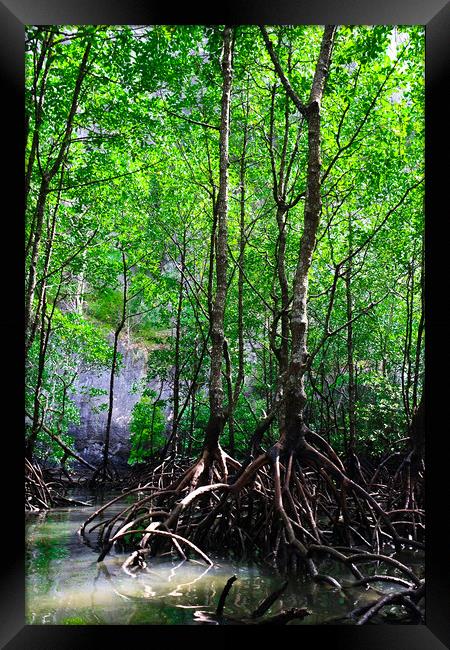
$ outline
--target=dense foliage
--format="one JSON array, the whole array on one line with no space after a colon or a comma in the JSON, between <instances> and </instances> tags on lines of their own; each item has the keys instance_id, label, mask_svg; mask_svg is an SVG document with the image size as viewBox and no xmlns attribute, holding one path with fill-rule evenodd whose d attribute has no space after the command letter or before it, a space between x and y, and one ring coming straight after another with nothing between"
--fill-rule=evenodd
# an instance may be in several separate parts
<instances>
[{"instance_id":1,"label":"dense foliage","mask_svg":"<svg viewBox=\"0 0 450 650\"><path fill-rule=\"evenodd\" d=\"M73 446L67 427L79 419L72 394L80 370L104 368L120 374L120 354L113 354L113 337L132 340L148 351L149 378L171 385L171 399L166 403L146 386L140 387L140 398L132 414L130 463L141 462L170 444L181 454L199 454L208 420L209 360L217 246L222 29L218 26L31 26L26 28L26 326L27 375L26 380L27 442L29 456L60 458L65 454L51 433ZM322 105L322 211L309 278L309 368L306 381L308 424L341 451L375 456L401 445L421 398L423 377L423 176L424 36L422 26L340 26L337 30ZM258 27L241 25L234 32L229 152L228 259L224 331L229 358L223 366L225 402L233 405L220 444L238 456L244 455L255 426L273 408L286 335L282 321L290 316L293 283L303 225L308 148L307 129L274 69ZM324 29L318 26L276 26L268 29L274 52L299 95L308 95ZM263 445L278 439L278 422L273 421Z\"/></svg>"}]
</instances>

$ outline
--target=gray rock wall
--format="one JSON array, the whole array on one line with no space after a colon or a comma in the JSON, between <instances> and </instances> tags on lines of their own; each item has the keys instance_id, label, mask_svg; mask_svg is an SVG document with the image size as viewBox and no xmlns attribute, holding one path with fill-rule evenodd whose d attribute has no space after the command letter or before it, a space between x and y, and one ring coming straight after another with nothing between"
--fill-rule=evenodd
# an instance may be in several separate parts
<instances>
[{"instance_id":1,"label":"gray rock wall","mask_svg":"<svg viewBox=\"0 0 450 650\"><path fill-rule=\"evenodd\" d=\"M121 468L126 467L130 448L130 432L129 428L132 409L141 396L143 387L141 385L138 392L132 392L133 385L145 379L147 368L147 361L148 355L145 349L125 339L119 342L119 351L123 357L119 372L115 375L114 392L114 401L110 437L110 457L116 467ZM73 400L80 409L80 425L72 425L68 432L75 438L75 448L83 457L94 465L98 465L102 458L102 451L107 418L107 410L98 411L98 406L103 403L108 405L109 394L110 370L106 369L96 373L91 370L80 373L77 379ZM91 388L107 390L107 394L93 397L86 392ZM159 382L155 381L149 385L159 392ZM167 399L171 396L167 388L161 397Z\"/></svg>"}]
</instances>

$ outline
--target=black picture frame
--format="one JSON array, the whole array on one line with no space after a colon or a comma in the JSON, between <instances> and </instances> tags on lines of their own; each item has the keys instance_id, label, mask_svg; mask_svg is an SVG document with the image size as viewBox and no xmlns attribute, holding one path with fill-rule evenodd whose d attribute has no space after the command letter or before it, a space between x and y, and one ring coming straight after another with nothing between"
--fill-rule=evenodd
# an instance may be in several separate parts
<instances>
[{"instance_id":1,"label":"black picture frame","mask_svg":"<svg viewBox=\"0 0 450 650\"><path fill-rule=\"evenodd\" d=\"M110 647L137 647L158 643L175 644L231 642L259 643L262 628L177 626L102 626L25 626L25 607L23 447L23 285L23 256L24 46L24 24L212 24L421 24L426 26L426 177L425 181L426 239L426 375L425 381L427 478L426 625L292 626L275 628L281 642L300 643L304 647L328 642L333 650L354 648L358 650L437 650L450 647L450 591L449 552L450 528L446 511L448 460L444 444L448 427L446 379L440 368L447 369L449 320L445 309L448 302L447 239L443 232L448 218L448 105L444 98L449 85L450 31L450 4L445 0L308 0L249 0L206 7L189 3L183 7L141 0L76 0L0 0L0 64L2 72L2 139L9 142L3 149L4 170L2 197L3 263L1 339L6 356L2 373L8 380L2 394L4 398L3 436L1 442L3 468L9 466L11 473L0 472L4 482L0 533L8 542L2 560L3 577L0 595L0 647L10 649L51 650L95 647L108 643ZM4 252L12 252L10 264L4 261ZM10 206L6 207L7 197L13 197ZM5 418L7 413L12 416L7 426Z\"/></svg>"}]
</instances>

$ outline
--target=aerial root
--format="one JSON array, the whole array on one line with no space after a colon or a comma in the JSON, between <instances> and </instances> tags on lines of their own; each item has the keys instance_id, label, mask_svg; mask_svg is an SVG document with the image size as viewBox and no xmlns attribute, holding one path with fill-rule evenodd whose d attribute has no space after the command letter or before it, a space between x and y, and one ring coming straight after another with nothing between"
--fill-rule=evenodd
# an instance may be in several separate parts
<instances>
[{"instance_id":1,"label":"aerial root","mask_svg":"<svg viewBox=\"0 0 450 650\"><path fill-rule=\"evenodd\" d=\"M229 578L220 596L216 610L216 616L220 617L222 615L226 599L229 592L231 588L233 583L238 579L235 575Z\"/></svg>"},{"instance_id":2,"label":"aerial root","mask_svg":"<svg viewBox=\"0 0 450 650\"><path fill-rule=\"evenodd\" d=\"M402 605L411 612L415 623L424 623L424 618L423 613L416 604L424 597L426 585L422 584L418 587L405 590L399 593L384 595L375 603L353 611L348 616L354 618L360 616L355 625L362 625L368 622L387 605L398 604Z\"/></svg>"},{"instance_id":3,"label":"aerial root","mask_svg":"<svg viewBox=\"0 0 450 650\"><path fill-rule=\"evenodd\" d=\"M382 487L371 484L369 475L364 486L349 478L336 454L320 439L320 451L307 442L301 453L284 455L278 446L242 466L221 450L205 453L193 463L160 463L137 488L125 492L100 508L81 526L80 533L86 537L86 524L94 522L101 551L99 560L104 558L114 546L122 550L136 549L140 558L149 558L171 549L184 560L193 551L209 565L213 562L207 553L218 551L248 557L263 558L283 571L304 570L316 583L325 583L345 596L348 588L364 584L379 594L378 585L384 582L405 589L418 589L421 581L410 568L392 556L394 551L406 547L420 549L423 545L424 512L416 503L391 505L393 499ZM342 565L353 577L353 583L346 578L338 579L318 569L324 555ZM128 494L142 497L107 520L98 521L111 505ZM372 565L388 567L390 575L371 570ZM231 480L227 477L230 469L236 470ZM359 567L368 565L368 572L363 573ZM308 438L316 444L316 433Z\"/></svg>"},{"instance_id":4,"label":"aerial root","mask_svg":"<svg viewBox=\"0 0 450 650\"><path fill-rule=\"evenodd\" d=\"M210 559L205 553L189 540L178 535L172 532L165 530L161 530L156 528L151 529L151 534L155 535L166 536L177 542L181 542L185 544L189 547L196 551L205 561L208 565L213 566L213 563ZM111 543L118 540L121 537L127 534L134 534L147 533L148 528L146 529L131 529L119 534L112 538ZM187 559L183 552L183 559ZM144 549L140 550L142 556ZM177 549L180 549L179 544L177 544Z\"/></svg>"},{"instance_id":5,"label":"aerial root","mask_svg":"<svg viewBox=\"0 0 450 650\"><path fill-rule=\"evenodd\" d=\"M66 488L62 482L49 477L49 472L44 470L36 463L32 463L27 459L25 459L25 512L37 512L49 509L53 507L68 505L78 505L85 506L90 504L67 497L64 493Z\"/></svg>"}]
</instances>

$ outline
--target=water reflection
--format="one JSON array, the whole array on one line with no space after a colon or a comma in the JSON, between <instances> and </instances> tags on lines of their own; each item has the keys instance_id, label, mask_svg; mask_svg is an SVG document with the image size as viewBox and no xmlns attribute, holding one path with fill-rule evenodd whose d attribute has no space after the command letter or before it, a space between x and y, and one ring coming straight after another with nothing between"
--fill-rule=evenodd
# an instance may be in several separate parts
<instances>
[{"instance_id":1,"label":"water reflection","mask_svg":"<svg viewBox=\"0 0 450 650\"><path fill-rule=\"evenodd\" d=\"M220 595L228 579L233 575L238 576L226 600L225 612L227 616L239 618L250 615L260 602L283 583L284 579L274 568L258 566L249 562L237 562L216 558L213 568L196 561L181 561L165 557L152 560L144 571L134 574L126 574L121 567L126 555L113 553L102 563L98 564L96 551L85 544L76 532L82 523L98 505L87 508L66 508L27 517L26 600L27 624L195 624L199 622L193 615L197 611L214 612ZM311 583L307 578L291 577L288 588L267 613L274 614L284 609L307 606L312 612L311 616L290 624L319 624L331 617L341 615L357 606L377 597L373 590L353 589L349 595L345 596L327 585ZM324 562L323 570L337 577L351 580L351 575L330 561ZM396 587L388 584L379 585L385 593ZM117 503L117 513L123 507L123 503Z\"/></svg>"}]
</instances>

